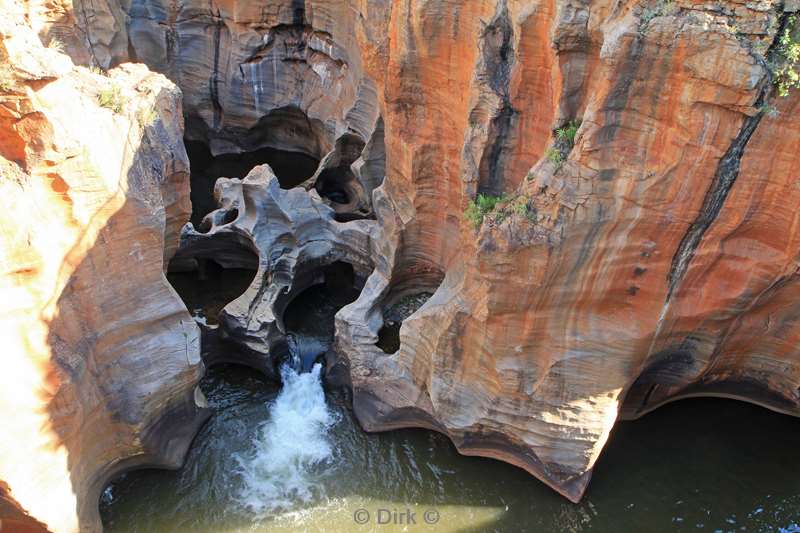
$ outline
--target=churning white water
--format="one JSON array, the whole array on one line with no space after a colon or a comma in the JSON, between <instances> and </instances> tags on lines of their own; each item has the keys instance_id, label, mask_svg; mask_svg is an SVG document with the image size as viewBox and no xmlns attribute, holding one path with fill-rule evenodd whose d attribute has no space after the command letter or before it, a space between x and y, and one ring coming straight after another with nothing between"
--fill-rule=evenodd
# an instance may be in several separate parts
<instances>
[{"instance_id":1,"label":"churning white water","mask_svg":"<svg viewBox=\"0 0 800 533\"><path fill-rule=\"evenodd\" d=\"M337 419L326 403L320 376L321 366L317 363L310 372L299 374L286 364L281 370L283 388L270 407L270 419L260 427L254 442L255 450L249 454L237 457L243 482L239 503L259 517L294 508L298 502L306 502L322 496L323 487L313 479L313 469L322 465L331 458L333 451L327 432Z\"/></svg>"}]
</instances>

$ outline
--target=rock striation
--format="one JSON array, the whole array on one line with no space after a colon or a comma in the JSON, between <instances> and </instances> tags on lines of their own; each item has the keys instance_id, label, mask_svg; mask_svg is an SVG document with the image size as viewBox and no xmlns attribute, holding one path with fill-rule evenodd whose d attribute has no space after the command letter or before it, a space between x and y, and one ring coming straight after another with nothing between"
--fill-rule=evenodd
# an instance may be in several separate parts
<instances>
[{"instance_id":1,"label":"rock striation","mask_svg":"<svg viewBox=\"0 0 800 533\"><path fill-rule=\"evenodd\" d=\"M797 3L765 0L753 2L528 0L279 0L163 3L158 0L98 4L75 0L76 31L68 32L51 13L39 32L46 37L59 32L75 61L107 67L128 60L143 62L172 79L183 90L187 140L204 144L213 157L270 149L302 154L322 162L300 188L284 190L266 167L258 167L246 179L218 179L215 193L219 208L183 230L178 266L205 259L258 268L252 286L221 313L219 334L241 347L241 359L269 373L285 351L281 312L290 296L310 283L318 266L343 260L367 277L360 298L337 313L335 353L328 356L329 374L347 381L358 420L370 432L421 425L447 434L462 453L495 457L520 466L575 502L583 495L594 465L617 419L637 417L669 401L693 395L725 395L800 416L800 249L798 92L777 96L769 69ZM476 195L505 196L491 208L477 209Z\"/></svg>"},{"instance_id":2,"label":"rock striation","mask_svg":"<svg viewBox=\"0 0 800 533\"><path fill-rule=\"evenodd\" d=\"M199 356L199 330L164 275L165 266L179 245L179 232L190 212L187 156L182 142L183 117L179 90L162 75L152 73L143 65L125 64L103 75L75 65L54 47L45 48L21 16L22 5L9 5L0 22L0 63L3 69L0 96L0 329L4 350L0 387L0 409L5 423L0 438L0 493L4 509L27 511L0 515L0 530L100 531L98 499L109 479L128 469L143 466L177 467L205 416L203 395L195 388L204 368Z\"/></svg>"}]
</instances>

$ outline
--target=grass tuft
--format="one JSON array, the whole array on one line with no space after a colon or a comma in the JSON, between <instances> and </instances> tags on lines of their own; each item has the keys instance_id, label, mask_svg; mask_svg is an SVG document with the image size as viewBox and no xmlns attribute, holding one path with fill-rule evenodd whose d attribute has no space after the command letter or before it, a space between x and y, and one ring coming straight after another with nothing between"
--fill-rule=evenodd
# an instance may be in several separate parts
<instances>
[{"instance_id":1,"label":"grass tuft","mask_svg":"<svg viewBox=\"0 0 800 533\"><path fill-rule=\"evenodd\" d=\"M470 200L465 211L465 216L472 224L475 229L479 229L484 221L485 217L492 213L501 201L505 199L504 195L497 196L487 195L480 193L475 200Z\"/></svg>"},{"instance_id":2,"label":"grass tuft","mask_svg":"<svg viewBox=\"0 0 800 533\"><path fill-rule=\"evenodd\" d=\"M791 89L800 89L800 64L800 26L797 15L792 15L787 19L787 23L778 39L778 45L776 49L776 57L771 66L773 82L779 96L784 97L788 95Z\"/></svg>"},{"instance_id":3,"label":"grass tuft","mask_svg":"<svg viewBox=\"0 0 800 533\"><path fill-rule=\"evenodd\" d=\"M63 42L56 38L51 38L47 45L47 48L59 52L64 52L65 46Z\"/></svg>"},{"instance_id":4,"label":"grass tuft","mask_svg":"<svg viewBox=\"0 0 800 533\"><path fill-rule=\"evenodd\" d=\"M115 85L112 84L109 88L104 88L98 93L97 97L99 105L108 109L118 114L122 112L123 108L124 102L120 89Z\"/></svg>"}]
</instances>

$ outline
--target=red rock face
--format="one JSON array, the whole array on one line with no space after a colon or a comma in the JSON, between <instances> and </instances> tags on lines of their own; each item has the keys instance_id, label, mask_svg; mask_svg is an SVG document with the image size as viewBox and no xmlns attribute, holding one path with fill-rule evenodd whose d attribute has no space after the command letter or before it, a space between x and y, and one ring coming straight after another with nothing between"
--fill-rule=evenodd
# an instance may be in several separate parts
<instances>
[{"instance_id":1,"label":"red rock face","mask_svg":"<svg viewBox=\"0 0 800 533\"><path fill-rule=\"evenodd\" d=\"M420 424L448 433L462 452L496 457L523 466L574 501L581 497L593 466L618 415L633 417L672 399L695 394L725 394L794 414L800 413L798 350L791 333L797 316L788 296L797 273L797 246L791 241L796 218L796 177L783 164L797 156L780 150L798 144L791 123L796 95L780 101L776 116L764 116L755 109L772 96L762 61L777 30L780 13L730 5L719 14L681 3L649 14L638 7L558 3L551 31L542 18L533 18L545 34L521 29L528 20L508 4L510 66L487 68L486 50L496 46L497 32L478 32L478 20L491 27L504 12L459 13L459 34L448 34L443 49L466 49L458 63L443 60L434 30L412 45L407 40L428 28L405 15L394 18L397 52L390 50L389 73L409 68L409 50L415 51L416 83L386 76L387 181L383 189L395 208L383 227L400 234L395 270L384 275L388 286L432 267L444 273L444 281L426 305L402 324L400 352L387 356L364 343L340 342L351 363L355 409L365 427L374 430ZM477 236L461 214L475 188L516 197L511 205L485 220ZM517 171L555 142L552 131L569 120L582 120L573 148L557 164L543 157L525 177ZM509 100L516 114L503 138L493 137L504 106L486 106L507 92L491 84L509 78ZM485 153L496 153L503 164L502 180L493 180L476 161ZM536 48L536 41L553 39L552 46L534 61L550 75L535 74L523 50ZM372 316L346 312L340 320L366 337ZM520 105L521 86L538 96ZM478 105L459 108L459 93ZM441 91L451 79L462 91ZM775 162L764 162L766 144ZM447 13L433 17L446 26ZM528 75L528 83L513 84Z\"/></svg>"},{"instance_id":2,"label":"red rock face","mask_svg":"<svg viewBox=\"0 0 800 533\"><path fill-rule=\"evenodd\" d=\"M0 98L0 244L0 335L4 351L0 381L0 411L5 422L0 438L0 505L0 526L3 531L38 531L44 525L52 531L101 530L97 499L110 478L127 469L147 464L177 468L204 416L204 399L195 387L203 372L197 326L164 277L165 264L177 249L179 229L189 217L188 163L183 144L180 93L170 81L140 65L125 65L101 75L73 65L67 56L42 46L28 25L10 16L0 21L0 56L5 70Z\"/></svg>"},{"instance_id":3,"label":"red rock face","mask_svg":"<svg viewBox=\"0 0 800 533\"><path fill-rule=\"evenodd\" d=\"M162 6L147 15L115 5L74 4L91 53L79 54L83 41L76 36L73 55L108 65L134 57L171 76L184 92L189 138L207 143L215 155L268 147L295 150L323 160L321 170L304 186L317 189L325 170L349 166L354 176L346 185L361 197L335 209L338 219L308 220L311 228L340 222L363 265L375 264L360 299L337 314L337 361L329 361L332 373L349 376L355 413L367 431L420 425L446 433L463 453L491 456L522 466L573 501L581 497L611 429L619 417L636 417L668 401L691 395L727 395L795 415L800 414L800 362L798 290L798 95L775 96L766 67L773 43L788 15L774 3L620 2L489 0L307 0L301 10L291 1L266 1ZM260 323L279 324L273 302L262 300L280 258L260 262L260 281L225 312L236 318L242 309L263 309ZM387 353L377 345L385 318L405 297L425 291L434 295L402 321L397 352ZM507 196L477 227L464 213L477 193ZM0 128L4 158L25 152L24 137ZM360 213L375 213L378 222L347 225L341 217L357 204ZM304 268L298 245L287 245L286 255L299 272ZM269 207L254 203L253 219L270 219ZM580 122L573 139L557 130ZM125 27L100 22L129 20Z\"/></svg>"}]
</instances>

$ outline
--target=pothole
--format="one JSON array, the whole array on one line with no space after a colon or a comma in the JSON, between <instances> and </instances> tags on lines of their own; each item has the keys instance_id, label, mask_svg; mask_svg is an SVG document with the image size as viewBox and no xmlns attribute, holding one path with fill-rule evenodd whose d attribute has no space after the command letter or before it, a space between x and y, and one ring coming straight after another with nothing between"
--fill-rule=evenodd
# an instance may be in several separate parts
<instances>
[{"instance_id":1,"label":"pothole","mask_svg":"<svg viewBox=\"0 0 800 533\"><path fill-rule=\"evenodd\" d=\"M288 294L275 303L276 315L280 314L286 334L287 353L296 354L299 360L299 369L304 372L309 370L315 362L320 361L333 343L335 330L334 319L337 312L343 307L357 299L364 285L365 279L357 274L352 265L345 262L338 261L330 264L312 269L305 274L295 278L294 289Z\"/></svg>"},{"instance_id":2,"label":"pothole","mask_svg":"<svg viewBox=\"0 0 800 533\"><path fill-rule=\"evenodd\" d=\"M167 275L167 279L179 295L191 314L199 322L206 325L217 325L219 314L226 305L240 296L250 286L257 272L258 255L243 247L237 249L229 250L216 259L202 258L173 261L170 265L170 270Z\"/></svg>"},{"instance_id":3,"label":"pothole","mask_svg":"<svg viewBox=\"0 0 800 533\"><path fill-rule=\"evenodd\" d=\"M385 353L390 354L396 353L400 348L401 343L400 338L400 329L403 321L412 315L424 305L433 294L433 292L423 291L418 293L405 294L390 305L386 306L383 311L384 323L383 327L379 330L377 346Z\"/></svg>"}]
</instances>

